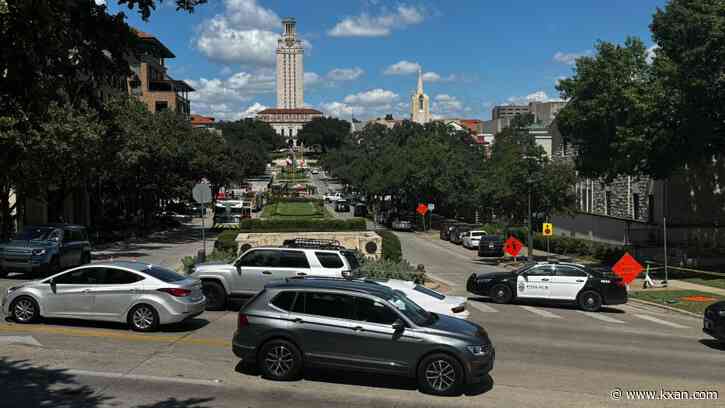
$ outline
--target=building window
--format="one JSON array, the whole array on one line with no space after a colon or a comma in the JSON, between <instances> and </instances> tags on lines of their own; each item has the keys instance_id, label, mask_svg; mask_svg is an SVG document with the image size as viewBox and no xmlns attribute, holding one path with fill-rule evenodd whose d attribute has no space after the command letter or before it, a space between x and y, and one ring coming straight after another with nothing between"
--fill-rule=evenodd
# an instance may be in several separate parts
<instances>
[{"instance_id":1,"label":"building window","mask_svg":"<svg viewBox=\"0 0 725 408\"><path fill-rule=\"evenodd\" d=\"M422 112L424 111L424 97L425 96L421 95L419 97L419 111Z\"/></svg>"},{"instance_id":2,"label":"building window","mask_svg":"<svg viewBox=\"0 0 725 408\"><path fill-rule=\"evenodd\" d=\"M611 209L612 202L611 191L605 191L605 215L611 216L612 214L612 207Z\"/></svg>"},{"instance_id":3,"label":"building window","mask_svg":"<svg viewBox=\"0 0 725 408\"><path fill-rule=\"evenodd\" d=\"M164 111L168 109L168 102L164 101L156 101L155 104L155 112L160 112Z\"/></svg>"},{"instance_id":4,"label":"building window","mask_svg":"<svg viewBox=\"0 0 725 408\"><path fill-rule=\"evenodd\" d=\"M640 218L640 211L639 194L636 193L632 195L633 203L633 218L636 220Z\"/></svg>"}]
</instances>

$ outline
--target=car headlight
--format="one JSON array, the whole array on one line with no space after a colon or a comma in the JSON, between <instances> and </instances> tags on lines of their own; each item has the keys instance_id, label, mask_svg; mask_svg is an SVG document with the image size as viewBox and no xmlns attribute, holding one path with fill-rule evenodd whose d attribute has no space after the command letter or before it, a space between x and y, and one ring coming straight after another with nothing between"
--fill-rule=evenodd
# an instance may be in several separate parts
<instances>
[{"instance_id":1,"label":"car headlight","mask_svg":"<svg viewBox=\"0 0 725 408\"><path fill-rule=\"evenodd\" d=\"M722 317L725 317L725 309L722 309L718 311L718 315Z\"/></svg>"},{"instance_id":2,"label":"car headlight","mask_svg":"<svg viewBox=\"0 0 725 408\"><path fill-rule=\"evenodd\" d=\"M43 255L47 253L47 250L45 249L34 249L32 252L32 253L34 256L38 256Z\"/></svg>"},{"instance_id":3,"label":"car headlight","mask_svg":"<svg viewBox=\"0 0 725 408\"><path fill-rule=\"evenodd\" d=\"M484 356L488 354L489 350L490 349L486 346L480 345L468 345L467 348L474 356Z\"/></svg>"}]
</instances>

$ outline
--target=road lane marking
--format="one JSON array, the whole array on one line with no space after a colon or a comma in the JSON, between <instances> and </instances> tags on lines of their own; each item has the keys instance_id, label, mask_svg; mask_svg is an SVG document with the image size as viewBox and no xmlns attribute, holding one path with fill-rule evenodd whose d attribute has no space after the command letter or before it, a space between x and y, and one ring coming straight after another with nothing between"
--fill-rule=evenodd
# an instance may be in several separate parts
<instances>
[{"instance_id":1,"label":"road lane marking","mask_svg":"<svg viewBox=\"0 0 725 408\"><path fill-rule=\"evenodd\" d=\"M526 310L545 318L550 318L559 319L562 317L558 315L548 311L533 307L530 306L520 305L520 307Z\"/></svg>"},{"instance_id":2,"label":"road lane marking","mask_svg":"<svg viewBox=\"0 0 725 408\"><path fill-rule=\"evenodd\" d=\"M114 332L105 330L81 329L59 327L39 326L25 326L19 327L19 325L10 324L8 325L0 325L0 332L31 332L49 334L53 334L82 337L99 337L120 340L147 342L168 343L200 345L212 347L231 347L231 340L218 338L191 338L183 336L153 335L147 335L119 332Z\"/></svg>"},{"instance_id":3,"label":"road lane marking","mask_svg":"<svg viewBox=\"0 0 725 408\"><path fill-rule=\"evenodd\" d=\"M499 311L490 306L486 304L477 301L473 301L469 300L466 304L482 312L486 312L489 313L493 312L497 312Z\"/></svg>"},{"instance_id":4,"label":"road lane marking","mask_svg":"<svg viewBox=\"0 0 725 408\"><path fill-rule=\"evenodd\" d=\"M216 379L212 380L175 377L166 377L149 375L131 374L107 372L70 369L64 371L64 374L79 376L96 377L115 379L125 379L154 382L168 382L188 384L199 385L209 385L218 386L222 385L222 380Z\"/></svg>"},{"instance_id":5,"label":"road lane marking","mask_svg":"<svg viewBox=\"0 0 725 408\"><path fill-rule=\"evenodd\" d=\"M650 321L656 323L667 326L675 328L687 329L690 328L690 327L667 321L659 319L655 317L643 314L634 314L634 316L644 320Z\"/></svg>"},{"instance_id":6,"label":"road lane marking","mask_svg":"<svg viewBox=\"0 0 725 408\"><path fill-rule=\"evenodd\" d=\"M577 312L589 317L606 322L611 323L623 324L626 322L611 317L600 313L601 312L589 312L578 310Z\"/></svg>"},{"instance_id":7,"label":"road lane marking","mask_svg":"<svg viewBox=\"0 0 725 408\"><path fill-rule=\"evenodd\" d=\"M21 344L33 346L42 347L42 345L32 336L0 336L0 344Z\"/></svg>"}]
</instances>

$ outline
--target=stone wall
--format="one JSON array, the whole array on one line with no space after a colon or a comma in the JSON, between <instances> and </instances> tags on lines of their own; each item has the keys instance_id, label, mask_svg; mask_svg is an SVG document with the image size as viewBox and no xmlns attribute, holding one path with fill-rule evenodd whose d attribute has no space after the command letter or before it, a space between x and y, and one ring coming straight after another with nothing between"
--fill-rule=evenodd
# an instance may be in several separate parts
<instances>
[{"instance_id":1,"label":"stone wall","mask_svg":"<svg viewBox=\"0 0 725 408\"><path fill-rule=\"evenodd\" d=\"M382 238L374 232L370 231L344 231L340 232L298 232L276 233L240 233L236 239L240 253L243 246L248 245L252 247L269 246L281 246L285 240L300 238L315 239L336 240L347 249L356 250L367 257L376 259L380 259L382 255Z\"/></svg>"}]
</instances>

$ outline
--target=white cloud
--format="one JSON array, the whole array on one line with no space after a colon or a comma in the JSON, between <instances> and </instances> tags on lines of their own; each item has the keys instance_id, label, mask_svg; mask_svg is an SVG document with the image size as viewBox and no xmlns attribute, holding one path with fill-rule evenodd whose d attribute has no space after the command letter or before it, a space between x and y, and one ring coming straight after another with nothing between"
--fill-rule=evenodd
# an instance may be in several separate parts
<instances>
[{"instance_id":1,"label":"white cloud","mask_svg":"<svg viewBox=\"0 0 725 408\"><path fill-rule=\"evenodd\" d=\"M321 83L322 82L322 78L316 73L312 72L305 72L304 74L304 78L303 80L305 87L312 87L317 85Z\"/></svg>"},{"instance_id":2,"label":"white cloud","mask_svg":"<svg viewBox=\"0 0 725 408\"><path fill-rule=\"evenodd\" d=\"M656 55L656 50L660 47L656 44L654 44L646 49L646 61L649 65L650 64L654 61L653 60Z\"/></svg>"},{"instance_id":3,"label":"white cloud","mask_svg":"<svg viewBox=\"0 0 725 408\"><path fill-rule=\"evenodd\" d=\"M402 60L397 63L391 65L385 69L383 73L386 75L405 75L415 73L417 73L420 68L420 66L417 62L413 62L405 60Z\"/></svg>"},{"instance_id":4,"label":"white cloud","mask_svg":"<svg viewBox=\"0 0 725 408\"><path fill-rule=\"evenodd\" d=\"M280 27L281 21L277 14L273 11L262 7L256 4L256 0L225 0L225 19L238 27L243 27L271 29Z\"/></svg>"},{"instance_id":5,"label":"white cloud","mask_svg":"<svg viewBox=\"0 0 725 408\"><path fill-rule=\"evenodd\" d=\"M255 0L224 0L224 12L204 21L196 27L197 34L193 42L199 51L211 60L228 64L237 63L249 66L273 66L276 60L275 51L279 34L270 30L280 26L280 19L274 11L259 6Z\"/></svg>"},{"instance_id":6,"label":"white cloud","mask_svg":"<svg viewBox=\"0 0 725 408\"><path fill-rule=\"evenodd\" d=\"M452 114L459 113L464 110L463 103L453 96L446 94L440 94L435 96L432 108L431 110L435 113L440 114Z\"/></svg>"},{"instance_id":7,"label":"white cloud","mask_svg":"<svg viewBox=\"0 0 725 408\"><path fill-rule=\"evenodd\" d=\"M196 91L189 94L192 112L211 116L225 120L235 120L239 118L242 110L241 104L260 94L271 93L275 88L275 77L273 72L266 70L260 70L253 73L245 72L238 72L224 79L216 78L201 78L197 80L185 79Z\"/></svg>"},{"instance_id":8,"label":"white cloud","mask_svg":"<svg viewBox=\"0 0 725 408\"><path fill-rule=\"evenodd\" d=\"M559 51L554 54L553 60L557 62L569 65L575 65L576 59L585 56L591 55L592 51L588 50L583 52L577 53L566 53Z\"/></svg>"},{"instance_id":9,"label":"white cloud","mask_svg":"<svg viewBox=\"0 0 725 408\"><path fill-rule=\"evenodd\" d=\"M366 106L385 105L389 105L398 98L397 94L391 91L379 88L371 90L349 95L344 98L344 103Z\"/></svg>"},{"instance_id":10,"label":"white cloud","mask_svg":"<svg viewBox=\"0 0 725 408\"><path fill-rule=\"evenodd\" d=\"M345 119L350 117L354 115L363 115L366 111L365 107L350 105L342 102L335 101L327 103L322 103L320 107L326 115Z\"/></svg>"},{"instance_id":11,"label":"white cloud","mask_svg":"<svg viewBox=\"0 0 725 408\"><path fill-rule=\"evenodd\" d=\"M220 75L229 75L233 72L232 69L228 66L224 66L219 72Z\"/></svg>"},{"instance_id":12,"label":"white cloud","mask_svg":"<svg viewBox=\"0 0 725 408\"><path fill-rule=\"evenodd\" d=\"M254 117L257 113L267 108L266 106L259 103L260 102L255 102L255 103L246 108L245 110L241 112L241 116L246 118L250 117Z\"/></svg>"},{"instance_id":13,"label":"white cloud","mask_svg":"<svg viewBox=\"0 0 725 408\"><path fill-rule=\"evenodd\" d=\"M527 104L530 102L543 102L558 101L561 99L552 98L547 95L545 91L542 90L529 94L525 96L513 96L508 98L507 101L508 103L518 105Z\"/></svg>"},{"instance_id":14,"label":"white cloud","mask_svg":"<svg viewBox=\"0 0 725 408\"><path fill-rule=\"evenodd\" d=\"M347 81L354 80L360 77L364 72L364 70L358 67L352 68L336 68L329 71L326 76L329 80L334 81Z\"/></svg>"},{"instance_id":15,"label":"white cloud","mask_svg":"<svg viewBox=\"0 0 725 408\"><path fill-rule=\"evenodd\" d=\"M447 82L454 81L457 79L456 75L452 74L446 77L442 77L442 76L435 72L427 72L422 74L422 79L426 82Z\"/></svg>"},{"instance_id":16,"label":"white cloud","mask_svg":"<svg viewBox=\"0 0 725 408\"><path fill-rule=\"evenodd\" d=\"M383 9L379 14L374 16L363 12L360 16L347 17L337 23L333 28L328 31L328 35L335 37L371 37L388 36L395 29L401 29L409 25L415 25L423 22L425 18L425 11L419 7L400 4L393 10Z\"/></svg>"}]
</instances>

